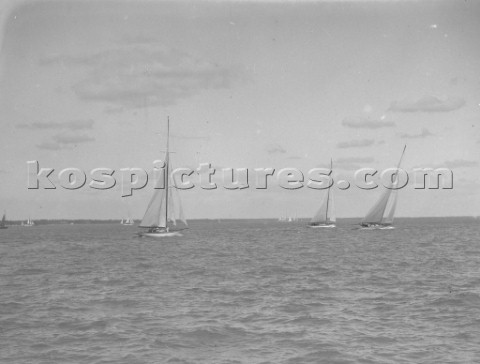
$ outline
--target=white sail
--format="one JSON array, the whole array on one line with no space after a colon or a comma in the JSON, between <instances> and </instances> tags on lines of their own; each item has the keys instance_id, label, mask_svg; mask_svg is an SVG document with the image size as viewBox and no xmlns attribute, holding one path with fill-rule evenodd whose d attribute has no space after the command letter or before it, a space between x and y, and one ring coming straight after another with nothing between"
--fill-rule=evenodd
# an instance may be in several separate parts
<instances>
[{"instance_id":1,"label":"white sail","mask_svg":"<svg viewBox=\"0 0 480 364\"><path fill-rule=\"evenodd\" d=\"M329 207L327 213L328 218L327 223L330 222L334 223L335 221L336 223L336 216L335 209L334 198L333 189L330 193L330 198Z\"/></svg>"},{"instance_id":2,"label":"white sail","mask_svg":"<svg viewBox=\"0 0 480 364\"><path fill-rule=\"evenodd\" d=\"M169 190L169 200L168 217L168 221L174 225L178 227L184 227L188 226L187 222L185 218L179 193L176 185L176 181L172 179L169 184L170 185Z\"/></svg>"},{"instance_id":3,"label":"white sail","mask_svg":"<svg viewBox=\"0 0 480 364\"><path fill-rule=\"evenodd\" d=\"M392 224L394 220L394 215L396 207L398 193L395 189L394 191L392 191L391 197L387 206L385 216L382 222L382 223L387 224Z\"/></svg>"},{"instance_id":4,"label":"white sail","mask_svg":"<svg viewBox=\"0 0 480 364\"><path fill-rule=\"evenodd\" d=\"M372 207L368 212L362 221L362 223L373 224L378 224L382 223L387 204L391 194L392 190L390 189L385 189L382 194L376 203Z\"/></svg>"},{"instance_id":5,"label":"white sail","mask_svg":"<svg viewBox=\"0 0 480 364\"><path fill-rule=\"evenodd\" d=\"M319 209L310 222L311 225L328 224L333 223L336 221L334 205L333 192L330 186L327 191L327 194L324 199ZM331 160L331 166L330 170L332 171L333 167L333 163Z\"/></svg>"},{"instance_id":6,"label":"white sail","mask_svg":"<svg viewBox=\"0 0 480 364\"><path fill-rule=\"evenodd\" d=\"M176 182L174 180L173 183L174 187L171 188L171 197L173 205L177 208L175 211L175 216L174 214L175 219L182 223L183 225L188 226L184 213L180 196L180 194L176 186Z\"/></svg>"},{"instance_id":7,"label":"white sail","mask_svg":"<svg viewBox=\"0 0 480 364\"><path fill-rule=\"evenodd\" d=\"M398 170L400 167L401 163L406 147L405 146L398 164L396 172L393 175L393 180L388 187L382 193L380 197L377 201L368 212L364 218L361 222L361 224L384 224L389 225L393 223L396 206L397 202L397 198L398 192L396 188L398 184Z\"/></svg>"},{"instance_id":8,"label":"white sail","mask_svg":"<svg viewBox=\"0 0 480 364\"><path fill-rule=\"evenodd\" d=\"M148 228L153 227L158 227L167 228L167 222L166 215L167 209L165 208L166 204L165 198L166 196L165 189L155 189L154 194L148 206L144 216L139 226Z\"/></svg>"},{"instance_id":9,"label":"white sail","mask_svg":"<svg viewBox=\"0 0 480 364\"><path fill-rule=\"evenodd\" d=\"M168 212L167 221L172 223L172 224L176 226L176 219L175 206L173 198L173 187L169 187L169 203Z\"/></svg>"},{"instance_id":10,"label":"white sail","mask_svg":"<svg viewBox=\"0 0 480 364\"><path fill-rule=\"evenodd\" d=\"M323 224L327 222L327 207L328 195L327 195L322 202L321 206L310 222L312 224L318 224L323 223Z\"/></svg>"},{"instance_id":11,"label":"white sail","mask_svg":"<svg viewBox=\"0 0 480 364\"><path fill-rule=\"evenodd\" d=\"M21 225L22 226L33 226L35 225L34 221L29 218L31 217L29 217L26 222L22 222Z\"/></svg>"}]
</instances>

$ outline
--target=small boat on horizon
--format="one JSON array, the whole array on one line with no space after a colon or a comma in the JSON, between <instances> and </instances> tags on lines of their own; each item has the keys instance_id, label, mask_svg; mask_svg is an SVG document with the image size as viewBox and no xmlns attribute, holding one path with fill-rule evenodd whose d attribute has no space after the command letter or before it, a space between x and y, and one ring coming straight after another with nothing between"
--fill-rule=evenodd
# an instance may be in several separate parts
<instances>
[{"instance_id":1,"label":"small boat on horizon","mask_svg":"<svg viewBox=\"0 0 480 364\"><path fill-rule=\"evenodd\" d=\"M394 229L393 222L397 201L398 191L396 188L398 184L398 172L407 146L405 145L391 183L389 187L384 190L377 201L368 212L360 224L360 229L365 230L379 230Z\"/></svg>"},{"instance_id":2,"label":"small boat on horizon","mask_svg":"<svg viewBox=\"0 0 480 364\"><path fill-rule=\"evenodd\" d=\"M26 222L23 222L22 220L21 226L28 227L36 226L35 225L35 224L33 220L32 221L30 217L29 217Z\"/></svg>"},{"instance_id":3,"label":"small boat on horizon","mask_svg":"<svg viewBox=\"0 0 480 364\"><path fill-rule=\"evenodd\" d=\"M165 170L162 188L155 189L154 193L139 227L148 230L137 233L142 237L153 237L158 238L183 236L179 231L189 228L184 217L179 194L176 186L170 185L170 178L169 174L170 170L169 145L169 119L167 119L167 145L165 157ZM178 208L178 217L175 216L175 204ZM176 200L176 205L174 201L174 191Z\"/></svg>"},{"instance_id":4,"label":"small boat on horizon","mask_svg":"<svg viewBox=\"0 0 480 364\"><path fill-rule=\"evenodd\" d=\"M295 214L293 216L288 214L288 210L285 211L285 216L280 216L278 219L279 222L296 222L299 220L296 211Z\"/></svg>"},{"instance_id":5,"label":"small boat on horizon","mask_svg":"<svg viewBox=\"0 0 480 364\"><path fill-rule=\"evenodd\" d=\"M125 225L134 225L134 220L132 218L128 218L124 220L123 218L120 223L120 224Z\"/></svg>"},{"instance_id":6,"label":"small boat on horizon","mask_svg":"<svg viewBox=\"0 0 480 364\"><path fill-rule=\"evenodd\" d=\"M6 224L6 212L4 212L2 219L0 222L0 229L6 229L9 227Z\"/></svg>"},{"instance_id":7,"label":"small boat on horizon","mask_svg":"<svg viewBox=\"0 0 480 364\"><path fill-rule=\"evenodd\" d=\"M331 191L331 187L329 187L326 195L319 209L306 227L313 228L332 228L336 227L336 219L334 207L333 191ZM331 159L331 166L330 171L334 170L333 169L333 162Z\"/></svg>"}]
</instances>

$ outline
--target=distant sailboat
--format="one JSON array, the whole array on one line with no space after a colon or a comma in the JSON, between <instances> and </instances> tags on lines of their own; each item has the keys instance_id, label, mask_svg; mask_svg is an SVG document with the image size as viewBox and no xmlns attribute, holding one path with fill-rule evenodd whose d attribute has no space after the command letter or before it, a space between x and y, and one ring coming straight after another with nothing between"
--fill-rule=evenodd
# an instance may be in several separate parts
<instances>
[{"instance_id":1,"label":"distant sailboat","mask_svg":"<svg viewBox=\"0 0 480 364\"><path fill-rule=\"evenodd\" d=\"M30 227L34 226L35 225L34 221L29 218L28 219L26 222L22 222L21 225L21 226Z\"/></svg>"},{"instance_id":2,"label":"distant sailboat","mask_svg":"<svg viewBox=\"0 0 480 364\"><path fill-rule=\"evenodd\" d=\"M134 220L132 218L128 218L124 220L122 218L121 224L124 225L134 225Z\"/></svg>"},{"instance_id":3,"label":"distant sailboat","mask_svg":"<svg viewBox=\"0 0 480 364\"><path fill-rule=\"evenodd\" d=\"M128 214L129 217L125 219L122 219L120 223L120 224L125 225L134 225L134 221L130 216L130 211Z\"/></svg>"},{"instance_id":4,"label":"distant sailboat","mask_svg":"<svg viewBox=\"0 0 480 364\"><path fill-rule=\"evenodd\" d=\"M324 199L321 206L308 225L308 227L314 228L318 228L325 227L332 228L336 226L335 224L336 220L334 206L333 191L331 191L331 187L328 187L327 194ZM330 170L332 171L333 163L331 159L331 166Z\"/></svg>"},{"instance_id":5,"label":"distant sailboat","mask_svg":"<svg viewBox=\"0 0 480 364\"><path fill-rule=\"evenodd\" d=\"M372 207L361 222L360 224L362 229L393 229L393 223L397 200L398 192L396 188L398 184L398 171L400 167L406 147L405 145L397 167L397 169L393 176L393 179L389 187L385 189L376 203Z\"/></svg>"},{"instance_id":6,"label":"distant sailboat","mask_svg":"<svg viewBox=\"0 0 480 364\"><path fill-rule=\"evenodd\" d=\"M144 232L139 232L140 236L154 237L159 238L165 237L182 236L180 230L187 228L187 223L184 217L179 194L175 186L170 186L170 182L169 173L170 169L169 144L169 119L167 122L167 146L165 158L165 163L164 188L156 189L144 215L139 227L148 229ZM178 205L178 212L175 211L175 205ZM176 204L174 198L176 196Z\"/></svg>"},{"instance_id":7,"label":"distant sailboat","mask_svg":"<svg viewBox=\"0 0 480 364\"><path fill-rule=\"evenodd\" d=\"M127 216L129 216L125 219L122 219L120 223L120 224L125 225L130 225L128 226L134 225L134 221L132 217L131 216L131 212L129 207L127 204Z\"/></svg>"},{"instance_id":8,"label":"distant sailboat","mask_svg":"<svg viewBox=\"0 0 480 364\"><path fill-rule=\"evenodd\" d=\"M8 228L6 224L6 213L4 213L1 221L0 222L0 229L6 229Z\"/></svg>"},{"instance_id":9,"label":"distant sailboat","mask_svg":"<svg viewBox=\"0 0 480 364\"><path fill-rule=\"evenodd\" d=\"M291 213L290 215L287 208L285 211L285 216L283 216L279 217L278 221L281 222L294 222L298 221L298 218L296 212L292 217Z\"/></svg>"}]
</instances>

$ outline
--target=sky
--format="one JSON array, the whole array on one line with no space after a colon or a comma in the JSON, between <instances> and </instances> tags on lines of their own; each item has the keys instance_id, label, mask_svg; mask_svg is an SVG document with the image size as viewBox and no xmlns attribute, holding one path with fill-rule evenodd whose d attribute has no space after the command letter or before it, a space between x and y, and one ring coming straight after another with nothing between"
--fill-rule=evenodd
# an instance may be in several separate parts
<instances>
[{"instance_id":1,"label":"sky","mask_svg":"<svg viewBox=\"0 0 480 364\"><path fill-rule=\"evenodd\" d=\"M0 210L7 211L9 219L75 218L120 219L130 214L141 219L153 192L149 186L123 198L118 184L110 190L96 190L89 187L91 169L106 167L114 169L139 167L151 171L154 160L163 158L166 145L166 119L170 116L172 166L194 168L203 161L217 168L297 168L306 174L311 168L326 167L333 158L334 179L351 179L355 170L362 167L384 169L396 166L404 145L408 146L401 166L408 172L417 167L450 168L454 176L453 189L419 190L410 184L400 191L396 216L476 216L480 214L480 46L480 3L471 1L289 2L180 1L41 1L1 2L0 104L2 127L0 135ZM304 187L296 190L281 189L272 178L267 189L205 190L198 188L180 192L187 218L276 218L287 215L311 218L327 192ZM363 217L382 191L334 188L337 217ZM58 187L53 190L27 189L27 161L38 160L40 167L55 168L51 178ZM71 166L87 172L87 185L74 191L59 186L58 172Z\"/></svg>"}]
</instances>

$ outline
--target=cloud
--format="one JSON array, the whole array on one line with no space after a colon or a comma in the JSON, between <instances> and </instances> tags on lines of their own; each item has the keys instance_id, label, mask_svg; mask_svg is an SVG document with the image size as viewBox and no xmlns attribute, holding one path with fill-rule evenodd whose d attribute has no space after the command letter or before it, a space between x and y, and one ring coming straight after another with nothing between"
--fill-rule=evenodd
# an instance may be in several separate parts
<instances>
[{"instance_id":1,"label":"cloud","mask_svg":"<svg viewBox=\"0 0 480 364\"><path fill-rule=\"evenodd\" d=\"M234 77L233 71L181 51L165 47L158 44L148 42L144 43L133 42L119 47L85 55L59 55L42 58L40 64L47 66L58 64L65 66L86 68L87 76L73 86L73 90L79 98L85 101L100 102L107 102L114 105L135 108L149 106L166 106L174 104L179 100L196 95L203 90L228 88Z\"/></svg>"},{"instance_id":2,"label":"cloud","mask_svg":"<svg viewBox=\"0 0 480 364\"><path fill-rule=\"evenodd\" d=\"M476 161L467 160L461 159L454 159L456 160L447 161L443 164L447 167L451 169L455 168L470 167L474 167L478 166L478 162Z\"/></svg>"},{"instance_id":3,"label":"cloud","mask_svg":"<svg viewBox=\"0 0 480 364\"><path fill-rule=\"evenodd\" d=\"M278 144L272 146L266 151L270 154L285 154L287 152L283 147Z\"/></svg>"},{"instance_id":4,"label":"cloud","mask_svg":"<svg viewBox=\"0 0 480 364\"><path fill-rule=\"evenodd\" d=\"M36 130L61 129L76 130L89 129L93 128L94 121L90 119L88 120L74 120L66 122L44 122L22 123L17 125L17 128Z\"/></svg>"},{"instance_id":5,"label":"cloud","mask_svg":"<svg viewBox=\"0 0 480 364\"><path fill-rule=\"evenodd\" d=\"M86 134L81 134L70 132L64 132L59 134L54 135L50 141L43 142L37 145L38 148L48 150L53 150L70 149L75 146L79 144L90 142L96 139Z\"/></svg>"},{"instance_id":6,"label":"cloud","mask_svg":"<svg viewBox=\"0 0 480 364\"><path fill-rule=\"evenodd\" d=\"M374 140L372 139L365 139L361 140L355 140L344 142L339 142L337 145L338 148L349 148L366 147L370 146L374 144Z\"/></svg>"},{"instance_id":7,"label":"cloud","mask_svg":"<svg viewBox=\"0 0 480 364\"><path fill-rule=\"evenodd\" d=\"M53 140L58 143L65 144L76 144L94 141L95 139L85 134L81 134L61 133L63 134L58 134L54 136L53 135Z\"/></svg>"},{"instance_id":8,"label":"cloud","mask_svg":"<svg viewBox=\"0 0 480 364\"><path fill-rule=\"evenodd\" d=\"M435 136L430 131L425 128L423 128L420 134L401 134L400 137L405 138L409 138L413 139L418 138L425 138L429 136Z\"/></svg>"},{"instance_id":9,"label":"cloud","mask_svg":"<svg viewBox=\"0 0 480 364\"><path fill-rule=\"evenodd\" d=\"M433 164L433 163L426 165L417 165L413 167L416 168L431 168L435 169L442 168L454 169L455 168L473 168L478 166L480 164L476 161L461 159L456 159L454 160L448 160L440 164Z\"/></svg>"},{"instance_id":10,"label":"cloud","mask_svg":"<svg viewBox=\"0 0 480 364\"><path fill-rule=\"evenodd\" d=\"M295 155L287 157L287 159L294 160L299 160L303 159L302 157Z\"/></svg>"},{"instance_id":11,"label":"cloud","mask_svg":"<svg viewBox=\"0 0 480 364\"><path fill-rule=\"evenodd\" d=\"M70 149L70 147L63 145L59 143L51 142L42 142L42 143L37 145L38 148L40 149L49 150L53 150Z\"/></svg>"},{"instance_id":12,"label":"cloud","mask_svg":"<svg viewBox=\"0 0 480 364\"><path fill-rule=\"evenodd\" d=\"M350 118L346 118L342 121L342 125L346 127L353 128L376 129L386 127L394 127L395 123L390 121L374 120L365 119L361 118L356 119Z\"/></svg>"},{"instance_id":13,"label":"cloud","mask_svg":"<svg viewBox=\"0 0 480 364\"><path fill-rule=\"evenodd\" d=\"M438 98L433 96L425 96L415 101L410 101L406 100L402 101L393 101L389 109L389 110L393 111L402 112L447 112L455 110L460 108L465 105L465 100L463 98L455 97L449 97L444 100Z\"/></svg>"}]
</instances>

